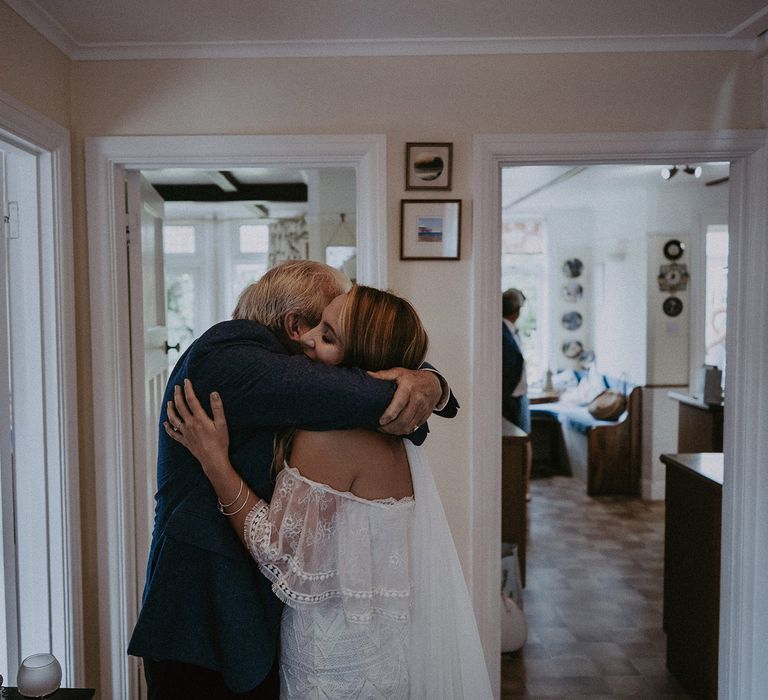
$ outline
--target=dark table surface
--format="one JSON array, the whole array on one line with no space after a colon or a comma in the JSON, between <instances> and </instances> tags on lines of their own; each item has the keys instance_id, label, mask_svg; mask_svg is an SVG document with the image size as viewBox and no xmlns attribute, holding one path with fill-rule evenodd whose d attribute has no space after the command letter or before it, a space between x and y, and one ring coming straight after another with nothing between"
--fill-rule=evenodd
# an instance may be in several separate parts
<instances>
[{"instance_id":1,"label":"dark table surface","mask_svg":"<svg viewBox=\"0 0 768 700\"><path fill-rule=\"evenodd\" d=\"M61 688L51 695L46 696L46 700L89 700L95 696L95 689L71 688ZM9 687L3 689L5 693L3 697L9 700L22 700L27 697L20 694L15 687Z\"/></svg>"}]
</instances>

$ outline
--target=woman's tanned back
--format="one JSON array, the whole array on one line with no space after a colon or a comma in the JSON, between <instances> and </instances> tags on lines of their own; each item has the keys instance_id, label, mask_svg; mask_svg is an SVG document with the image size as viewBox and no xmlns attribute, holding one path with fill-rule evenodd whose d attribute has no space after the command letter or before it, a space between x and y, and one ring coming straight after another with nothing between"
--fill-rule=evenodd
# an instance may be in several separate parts
<instances>
[{"instance_id":1,"label":"woman's tanned back","mask_svg":"<svg viewBox=\"0 0 768 700\"><path fill-rule=\"evenodd\" d=\"M294 436L288 463L308 479L326 484L337 491L349 491L359 497L371 500L391 497L397 499L413 495L410 470L402 439L368 430L309 431L298 430Z\"/></svg>"}]
</instances>

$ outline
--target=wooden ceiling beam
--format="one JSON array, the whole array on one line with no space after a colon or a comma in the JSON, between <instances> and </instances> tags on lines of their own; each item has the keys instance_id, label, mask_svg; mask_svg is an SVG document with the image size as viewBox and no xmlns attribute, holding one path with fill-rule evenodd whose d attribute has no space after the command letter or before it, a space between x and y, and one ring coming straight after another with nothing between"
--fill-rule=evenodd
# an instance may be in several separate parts
<instances>
[{"instance_id":1,"label":"wooden ceiling beam","mask_svg":"<svg viewBox=\"0 0 768 700\"><path fill-rule=\"evenodd\" d=\"M308 198L308 189L306 183L263 183L249 184L238 182L238 191L226 192L216 185L187 184L183 185L156 184L154 187L165 201L225 202L230 201L298 202L306 202Z\"/></svg>"}]
</instances>

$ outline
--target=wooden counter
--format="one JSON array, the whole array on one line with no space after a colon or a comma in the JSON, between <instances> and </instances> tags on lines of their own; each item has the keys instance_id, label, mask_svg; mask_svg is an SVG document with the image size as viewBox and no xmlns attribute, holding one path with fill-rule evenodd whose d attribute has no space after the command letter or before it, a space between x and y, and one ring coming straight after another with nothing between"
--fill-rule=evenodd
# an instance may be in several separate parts
<instances>
[{"instance_id":1,"label":"wooden counter","mask_svg":"<svg viewBox=\"0 0 768 700\"><path fill-rule=\"evenodd\" d=\"M677 449L679 453L698 453L723 452L723 429L724 417L723 404L707 404L695 397L677 392L670 392L668 396L679 403L678 416L678 440Z\"/></svg>"},{"instance_id":2,"label":"wooden counter","mask_svg":"<svg viewBox=\"0 0 768 700\"><path fill-rule=\"evenodd\" d=\"M661 460L666 466L666 486L663 627L667 635L667 666L689 693L698 698L717 700L719 625L721 524L723 453L694 454L661 454Z\"/></svg>"},{"instance_id":3,"label":"wooden counter","mask_svg":"<svg viewBox=\"0 0 768 700\"><path fill-rule=\"evenodd\" d=\"M517 545L522 587L526 582L527 507L526 494L526 446L530 439L529 435L507 421L502 420L502 514L501 538L502 542Z\"/></svg>"}]
</instances>

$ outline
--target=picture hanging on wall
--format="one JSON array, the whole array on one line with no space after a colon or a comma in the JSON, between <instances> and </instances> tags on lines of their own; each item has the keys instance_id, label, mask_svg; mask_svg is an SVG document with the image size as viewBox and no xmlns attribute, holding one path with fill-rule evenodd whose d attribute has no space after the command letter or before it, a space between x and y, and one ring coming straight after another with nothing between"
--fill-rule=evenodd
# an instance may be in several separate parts
<instances>
[{"instance_id":1,"label":"picture hanging on wall","mask_svg":"<svg viewBox=\"0 0 768 700\"><path fill-rule=\"evenodd\" d=\"M406 165L405 190L451 190L452 154L452 143L406 143Z\"/></svg>"},{"instance_id":2,"label":"picture hanging on wall","mask_svg":"<svg viewBox=\"0 0 768 700\"><path fill-rule=\"evenodd\" d=\"M562 269L564 275L569 278L577 278L581 276L583 269L583 262L578 258L573 258L565 260Z\"/></svg>"},{"instance_id":3,"label":"picture hanging on wall","mask_svg":"<svg viewBox=\"0 0 768 700\"><path fill-rule=\"evenodd\" d=\"M581 284L577 282L570 282L562 287L561 292L563 299L571 302L575 302L581 299L583 295L583 288Z\"/></svg>"},{"instance_id":4,"label":"picture hanging on wall","mask_svg":"<svg viewBox=\"0 0 768 700\"><path fill-rule=\"evenodd\" d=\"M400 260L458 260L460 255L461 200L401 200L401 237Z\"/></svg>"}]
</instances>

